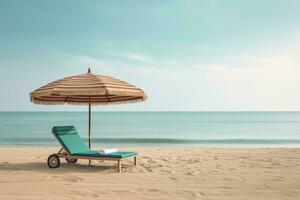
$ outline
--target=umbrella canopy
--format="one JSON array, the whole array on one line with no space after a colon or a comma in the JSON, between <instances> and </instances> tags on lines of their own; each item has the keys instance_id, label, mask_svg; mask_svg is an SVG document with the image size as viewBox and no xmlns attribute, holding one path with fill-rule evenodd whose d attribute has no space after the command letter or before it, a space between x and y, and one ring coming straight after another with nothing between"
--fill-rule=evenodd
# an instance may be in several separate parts
<instances>
[{"instance_id":1,"label":"umbrella canopy","mask_svg":"<svg viewBox=\"0 0 300 200\"><path fill-rule=\"evenodd\" d=\"M45 85L34 91L30 93L30 98L33 103L50 105L53 104L69 104L86 105L90 104L94 105L109 104L131 103L143 101L147 99L147 97L144 91L128 83L115 78L91 73L89 68L88 73L79 75L72 76L57 80Z\"/></svg>"},{"instance_id":2,"label":"umbrella canopy","mask_svg":"<svg viewBox=\"0 0 300 200\"><path fill-rule=\"evenodd\" d=\"M45 85L34 91L30 93L31 102L38 104L53 105L62 104L89 105L89 127L88 131L89 139L89 148L91 148L91 105L121 104L122 103L133 103L143 101L147 99L147 97L144 91L124 81L111 77L101 75L93 74L90 69L86 74L77 75L64 78L57 80Z\"/></svg>"}]
</instances>

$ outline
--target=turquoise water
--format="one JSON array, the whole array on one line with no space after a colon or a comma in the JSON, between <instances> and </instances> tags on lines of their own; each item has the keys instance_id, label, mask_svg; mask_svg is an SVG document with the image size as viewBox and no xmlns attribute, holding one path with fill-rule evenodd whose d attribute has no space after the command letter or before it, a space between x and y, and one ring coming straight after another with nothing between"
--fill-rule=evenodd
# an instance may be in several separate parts
<instances>
[{"instance_id":1,"label":"turquoise water","mask_svg":"<svg viewBox=\"0 0 300 200\"><path fill-rule=\"evenodd\" d=\"M92 131L93 145L106 147L117 146L190 146L227 147L300 147L300 112L92 112ZM85 138L87 135L88 113L84 112L0 112L0 145L30 145L39 146L58 145L51 133L52 126L59 125L75 125L81 136Z\"/></svg>"}]
</instances>

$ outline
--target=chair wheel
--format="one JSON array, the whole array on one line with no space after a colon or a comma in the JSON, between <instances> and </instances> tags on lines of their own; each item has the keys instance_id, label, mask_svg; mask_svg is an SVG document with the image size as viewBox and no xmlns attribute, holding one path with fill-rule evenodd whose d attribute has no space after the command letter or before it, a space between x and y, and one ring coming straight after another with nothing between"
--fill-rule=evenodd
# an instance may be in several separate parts
<instances>
[{"instance_id":1,"label":"chair wheel","mask_svg":"<svg viewBox=\"0 0 300 200\"><path fill-rule=\"evenodd\" d=\"M66 158L66 161L69 163L76 163L78 159L74 158Z\"/></svg>"},{"instance_id":2,"label":"chair wheel","mask_svg":"<svg viewBox=\"0 0 300 200\"><path fill-rule=\"evenodd\" d=\"M58 168L60 165L60 161L59 157L55 154L53 154L49 156L47 162L49 168Z\"/></svg>"}]
</instances>

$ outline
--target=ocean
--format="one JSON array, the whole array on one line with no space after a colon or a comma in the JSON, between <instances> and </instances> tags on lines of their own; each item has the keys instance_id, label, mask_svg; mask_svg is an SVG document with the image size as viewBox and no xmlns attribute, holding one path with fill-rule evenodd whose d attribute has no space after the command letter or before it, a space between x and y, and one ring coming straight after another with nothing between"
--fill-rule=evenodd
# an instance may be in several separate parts
<instances>
[{"instance_id":1,"label":"ocean","mask_svg":"<svg viewBox=\"0 0 300 200\"><path fill-rule=\"evenodd\" d=\"M162 146L228 147L300 147L300 112L92 112L92 141L93 147L139 146L143 147ZM52 126L69 125L75 125L82 138L87 139L88 121L88 112L0 112L0 146L59 146L51 132Z\"/></svg>"}]
</instances>

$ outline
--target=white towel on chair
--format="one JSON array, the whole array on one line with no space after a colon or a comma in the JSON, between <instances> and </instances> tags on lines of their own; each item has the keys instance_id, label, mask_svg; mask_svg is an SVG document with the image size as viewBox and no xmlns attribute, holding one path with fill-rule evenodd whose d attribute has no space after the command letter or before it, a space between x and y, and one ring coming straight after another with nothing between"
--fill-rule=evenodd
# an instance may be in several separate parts
<instances>
[{"instance_id":1,"label":"white towel on chair","mask_svg":"<svg viewBox=\"0 0 300 200\"><path fill-rule=\"evenodd\" d=\"M101 154L106 154L113 153L119 151L115 148L111 149L100 149L99 152Z\"/></svg>"}]
</instances>

